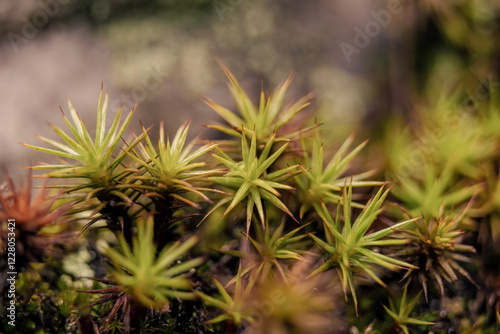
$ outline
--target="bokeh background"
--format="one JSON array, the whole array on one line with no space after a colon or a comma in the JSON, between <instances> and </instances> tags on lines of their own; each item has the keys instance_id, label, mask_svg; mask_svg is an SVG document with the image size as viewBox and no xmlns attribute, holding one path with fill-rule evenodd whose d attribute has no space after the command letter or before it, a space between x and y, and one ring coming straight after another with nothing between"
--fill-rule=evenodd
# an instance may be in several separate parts
<instances>
[{"instance_id":1,"label":"bokeh background","mask_svg":"<svg viewBox=\"0 0 500 334\"><path fill-rule=\"evenodd\" d=\"M126 110L139 102L132 128L137 131L140 119L145 125L157 124L162 119L170 133L185 121L192 120L192 133L209 137L217 135L200 126L218 118L199 98L206 96L230 108L234 107L225 84L225 78L216 61L219 57L240 80L245 89L256 98L262 82L266 90L279 83L294 70L295 78L288 95L290 101L312 91L316 91L316 101L313 107L320 122L324 122L332 139L342 139L355 130L360 139L375 138L384 131L384 124L396 116L411 122L411 113L421 101L431 99L443 92L461 87L472 96L487 81L499 82L500 56L499 0L431 0L415 1L393 0L384 1L342 0L335 1L245 0L6 0L0 2L0 160L14 175L20 173L18 167L33 165L44 156L21 146L19 142L40 144L35 135L56 138L47 122L65 127L58 107L68 111L66 100L68 96L84 120L93 124L101 82L110 95L111 118L121 104Z\"/></svg>"}]
</instances>

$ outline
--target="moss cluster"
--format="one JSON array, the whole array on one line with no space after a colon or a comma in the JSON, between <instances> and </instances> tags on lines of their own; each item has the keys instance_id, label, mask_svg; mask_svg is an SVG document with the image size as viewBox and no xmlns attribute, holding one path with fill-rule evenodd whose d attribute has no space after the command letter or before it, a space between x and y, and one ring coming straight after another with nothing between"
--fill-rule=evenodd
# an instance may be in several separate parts
<instances>
[{"instance_id":1,"label":"moss cluster","mask_svg":"<svg viewBox=\"0 0 500 334\"><path fill-rule=\"evenodd\" d=\"M359 144L349 151L356 138L352 136L339 146L321 140L329 125L320 125L308 109L311 95L285 106L284 102L291 76L267 96L262 90L258 106L252 102L230 71L221 63L238 110L234 112L209 100L204 100L225 122L207 126L229 137L225 141L196 139L187 142L189 125L182 125L172 139L160 128L157 143L151 139L151 128L125 139L133 111L122 122L120 110L111 125L107 124L107 95L100 95L95 133L89 130L70 103L70 119L63 115L70 132L52 127L62 141L40 138L52 148L24 144L54 157L49 163L31 167L48 173L35 176L53 180L31 201L31 185L18 191L10 177L0 193L2 274L6 274L8 219L15 219L18 280L16 303L20 324L9 332L37 330L41 333L75 332L88 333L142 332L147 333L344 333L349 332L410 333L431 332L497 333L500 320L500 276L493 257L498 255L500 200L500 137L491 124L500 116L500 102L495 94L471 113L451 95L423 109L410 131L405 131L395 122L387 126L387 140ZM382 146L383 156L374 162L362 150L375 150ZM84 250L80 273L69 265ZM367 164L380 166L379 170L363 169Z\"/></svg>"}]
</instances>

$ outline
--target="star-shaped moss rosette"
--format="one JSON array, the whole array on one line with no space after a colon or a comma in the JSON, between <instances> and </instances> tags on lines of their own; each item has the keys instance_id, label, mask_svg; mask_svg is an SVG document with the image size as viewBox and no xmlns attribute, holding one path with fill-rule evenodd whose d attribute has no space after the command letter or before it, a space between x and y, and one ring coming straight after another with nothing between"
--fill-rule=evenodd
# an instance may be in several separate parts
<instances>
[{"instance_id":1,"label":"star-shaped moss rosette","mask_svg":"<svg viewBox=\"0 0 500 334\"><path fill-rule=\"evenodd\" d=\"M421 215L426 219L438 219L441 215L443 205L446 212L454 214L459 214L465 205L483 186L482 184L469 185L465 179L457 183L453 173L451 165L446 165L443 170L438 170L436 166L431 162L426 162L421 168L424 174L424 180L414 175L399 179L391 190L396 197L409 211L413 217Z\"/></svg>"},{"instance_id":2,"label":"star-shaped moss rosette","mask_svg":"<svg viewBox=\"0 0 500 334\"><path fill-rule=\"evenodd\" d=\"M108 272L111 279L92 279L109 285L108 289L82 290L78 292L97 294L102 296L91 306L110 302L114 302L103 323L103 327L108 330L116 315L119 315L119 320L123 322L123 332L128 333L133 329L137 329L143 319L148 308L164 309L171 299L184 300L190 300L197 298L192 291L192 282L184 275L189 271L195 268L203 262L203 258L195 258L181 262L180 259L198 242L198 237L194 236L183 242L178 241L157 252L157 248L153 240L153 233L154 224L153 219L150 215L146 220L137 222L137 235L132 238L131 245L126 241L122 234L118 235L118 249L108 247L103 252L113 266Z\"/></svg>"},{"instance_id":3,"label":"star-shaped moss rosette","mask_svg":"<svg viewBox=\"0 0 500 334\"><path fill-rule=\"evenodd\" d=\"M283 101L287 90L294 76L290 75L284 83L276 88L267 98L262 89L258 107L255 106L234 76L224 64L219 60L218 62L225 73L229 80L228 87L235 101L240 115L234 113L228 109L219 105L208 99L204 98L205 103L229 124L227 125L209 125L208 128L216 129L231 136L240 137L242 133L250 138L254 132L259 145L265 145L273 136L273 140L281 141L290 139L298 134L298 131L286 132L281 131L297 114L311 104L311 100L312 94L307 95L291 105L287 106L283 106Z\"/></svg>"},{"instance_id":4,"label":"star-shaped moss rosette","mask_svg":"<svg viewBox=\"0 0 500 334\"><path fill-rule=\"evenodd\" d=\"M176 262L179 258L184 256L197 242L198 238L194 236L183 242L177 241L169 247L165 247L157 255L156 246L153 241L153 221L151 217L146 220L138 223L137 237L133 238L132 248L120 234L119 238L119 250L108 248L105 253L115 267L109 271L112 278L127 295L131 296L146 307L163 307L171 298L186 299L193 299L194 295L191 290L192 284L183 274L204 262L203 258L197 258L181 262Z\"/></svg>"},{"instance_id":5,"label":"star-shaped moss rosette","mask_svg":"<svg viewBox=\"0 0 500 334\"><path fill-rule=\"evenodd\" d=\"M267 220L265 227L259 227L257 223L255 228L256 234L256 240L247 234L244 234L250 241L259 258L254 264L255 265L258 263L252 276L258 278L264 278L273 273L275 268L284 278L285 274L278 260L301 260L303 251L299 244L308 234L295 235L307 225L303 225L283 235L285 225L284 221L271 233Z\"/></svg>"},{"instance_id":6,"label":"star-shaped moss rosette","mask_svg":"<svg viewBox=\"0 0 500 334\"><path fill-rule=\"evenodd\" d=\"M383 191L383 186L379 190L353 222L351 209L352 185L344 187L343 198L343 225L340 218L340 206L337 206L337 214L334 220L323 203L323 214L327 219L323 221L326 241L311 234L312 238L320 249L327 257L327 261L310 275L314 275L332 268L336 269L341 280L344 292L347 300L347 289L351 292L357 312L357 300L353 275L354 271L360 271L368 275L376 282L385 287L385 283L381 280L375 272L375 267L382 267L392 271L403 269L417 268L415 266L382 253L374 248L395 246L407 244L410 239L381 239L417 220L417 218L403 221L386 228L367 234L374 221L381 212L383 203L388 194L390 189Z\"/></svg>"},{"instance_id":7,"label":"star-shaped moss rosette","mask_svg":"<svg viewBox=\"0 0 500 334\"><path fill-rule=\"evenodd\" d=\"M185 145L189 128L189 124L180 127L172 140L167 136L166 143L162 121L160 126L157 149L153 144L145 128L142 128L147 145L139 143L130 155L139 165L142 170L136 172L141 176L134 176L133 179L142 181L142 185L136 185L135 188L142 189L147 196L165 201L171 206L170 200L174 199L192 207L199 208L198 204L189 199L188 194L194 194L209 202L211 201L203 192L215 190L198 185L209 176L220 173L219 170L201 169L206 166L206 162L195 162L194 160L202 156L217 146L217 144L207 144L195 149L196 139Z\"/></svg>"},{"instance_id":8,"label":"star-shaped moss rosette","mask_svg":"<svg viewBox=\"0 0 500 334\"><path fill-rule=\"evenodd\" d=\"M383 184L383 182L371 181L363 181L367 178L373 175L375 171L371 171L351 176L343 176L352 160L366 144L367 140L348 153L349 148L354 140L354 136L350 136L341 146L331 159L325 166L323 147L320 138L318 128L316 128L311 150L309 151L305 138L301 136L301 143L304 163L300 167L303 172L295 177L301 202L300 211L300 219L312 208L322 217L323 211L321 207L322 203L333 203L342 202L343 198L340 193L341 189L346 182L350 182L353 187L374 186L378 186ZM361 204L354 202L350 204L354 207L363 208Z\"/></svg>"},{"instance_id":9,"label":"star-shaped moss rosette","mask_svg":"<svg viewBox=\"0 0 500 334\"><path fill-rule=\"evenodd\" d=\"M5 240L16 237L16 252L17 264L24 266L27 261L34 262L38 262L42 260L43 256L49 254L49 245L56 243L62 243L68 241L75 236L66 233L44 233L42 228L58 223L58 221L67 211L71 203L61 205L57 203L58 195L51 196L46 186L46 180L35 196L32 196L32 177L30 172L27 183L20 189L16 188L11 176L7 172L7 181L5 186L0 188L0 237Z\"/></svg>"},{"instance_id":10,"label":"star-shaped moss rosette","mask_svg":"<svg viewBox=\"0 0 500 334\"><path fill-rule=\"evenodd\" d=\"M474 246L462 244L464 231L460 230L458 226L466 214L467 209L462 212L460 216L454 217L441 215L440 218L431 220L421 219L415 222L416 229L412 230L409 229L402 231L411 242L395 255L414 265L419 268L412 268L405 274L404 279L412 280L415 279L422 285L426 300L428 299L428 282L432 281L439 292L442 298L444 298L444 281L451 283L458 280L459 274L467 278L471 283L475 284L469 273L458 263L472 261L463 253L476 253Z\"/></svg>"},{"instance_id":11,"label":"star-shaped moss rosette","mask_svg":"<svg viewBox=\"0 0 500 334\"><path fill-rule=\"evenodd\" d=\"M288 146L288 141L271 154L271 149L275 140L275 132L258 155L257 151L257 141L256 134L252 133L250 147L248 144L245 133L241 137L242 157L242 161L236 161L216 146L216 153L212 156L225 165L228 169L225 175L221 177L211 177L210 180L232 190L234 192L219 201L207 215L207 216L219 207L229 202L229 204L223 215L224 217L240 203L245 200L247 217L246 221L247 233L249 232L255 206L263 226L265 222L265 212L263 204L264 200L286 213L294 219L292 213L279 198L280 196L278 189L289 190L294 188L282 182L292 177L300 172L298 165L283 168L270 173L267 172L268 168L277 160Z\"/></svg>"},{"instance_id":12,"label":"star-shaped moss rosette","mask_svg":"<svg viewBox=\"0 0 500 334\"><path fill-rule=\"evenodd\" d=\"M437 166L451 165L456 174L473 179L477 179L482 177L483 173L481 165L493 157L497 148L497 144L493 138L485 136L483 132L484 126L476 119L463 119L460 127L450 129L448 124L441 125L442 129L426 129L426 133L424 138L420 138L417 144L417 149L431 151L431 158ZM446 132L446 136L441 134Z\"/></svg>"},{"instance_id":13,"label":"star-shaped moss rosette","mask_svg":"<svg viewBox=\"0 0 500 334\"><path fill-rule=\"evenodd\" d=\"M458 90L451 95L443 93L436 102L421 111L423 123L422 129L416 129L416 149L429 157L433 164L439 168L449 165L455 174L474 179L479 179L483 175L481 164L494 156L497 149L497 143L495 139L495 134L491 133L485 123L484 115L479 116L481 112L471 113L468 106L463 105L463 97L462 90ZM496 121L495 117L491 121Z\"/></svg>"},{"instance_id":14,"label":"star-shaped moss rosette","mask_svg":"<svg viewBox=\"0 0 500 334\"><path fill-rule=\"evenodd\" d=\"M24 187L20 189L16 188L11 176L7 174L7 186L0 190L0 222L6 222L10 219L16 221L16 230L21 230L27 232L36 233L46 226L55 223L59 217L61 217L68 208L68 204L54 208L54 206L59 196L50 196L47 187L47 178L34 198L32 198L32 179L31 174L28 177L28 181Z\"/></svg>"},{"instance_id":15,"label":"star-shaped moss rosette","mask_svg":"<svg viewBox=\"0 0 500 334\"><path fill-rule=\"evenodd\" d=\"M382 305L386 311L394 320L396 324L405 334L409 334L408 325L433 325L433 322L426 321L411 317L410 316L420 297L421 291L407 304L407 286L405 286L398 308L396 308L391 298L389 301L390 309L384 305Z\"/></svg>"},{"instance_id":16,"label":"star-shaped moss rosette","mask_svg":"<svg viewBox=\"0 0 500 334\"><path fill-rule=\"evenodd\" d=\"M301 234L297 235L298 232L309 224L305 224L284 234L285 224L285 218L273 231L267 219L264 227L254 221L254 223L255 238L247 234L242 232L245 237L249 239L252 252L230 251L221 251L221 252L243 258L248 262L245 266L242 272L242 276L249 275L250 279L260 281L264 281L270 275L274 275L277 271L284 279L286 275L281 261L297 261L303 259L302 254L306 253L303 239L307 237L307 234ZM233 283L234 277L228 284ZM284 268L289 268L285 264ZM305 241L310 243L310 240Z\"/></svg>"},{"instance_id":17,"label":"star-shaped moss rosette","mask_svg":"<svg viewBox=\"0 0 500 334\"><path fill-rule=\"evenodd\" d=\"M133 202L128 195L130 194L125 178L130 174L121 165L128 152L143 139L144 135L137 137L133 142L129 143L115 156L115 152L131 120L134 110L130 112L123 122L121 122L121 107L106 134L106 120L108 101L108 94L104 100L102 87L98 103L96 132L94 138L92 139L85 125L68 99L68 103L73 125L63 113L63 117L74 138L59 127L52 125L53 130L62 138L63 143L43 137L38 137L44 142L56 148L55 149L45 148L27 144L22 145L38 151L74 161L73 163L65 160L60 164L45 164L33 167L34 170L55 170L44 175L51 178L79 179L83 182L73 182L67 181L63 184L52 186L65 189L67 193L75 193L80 194L80 200L88 200L97 196L103 202L118 201L123 201L129 205Z\"/></svg>"},{"instance_id":18,"label":"star-shaped moss rosette","mask_svg":"<svg viewBox=\"0 0 500 334\"><path fill-rule=\"evenodd\" d=\"M251 296L255 281L250 280L246 285L242 279L242 271L240 267L234 281L234 291L231 296L226 287L223 286L220 282L213 278L213 283L219 292L221 298L216 298L199 291L194 291L205 303L208 306L214 306L220 309L223 313L208 321L207 324L213 324L226 321L231 321L234 325L239 326L244 322L252 324L256 320L253 316L255 313L254 307L250 304Z\"/></svg>"}]
</instances>

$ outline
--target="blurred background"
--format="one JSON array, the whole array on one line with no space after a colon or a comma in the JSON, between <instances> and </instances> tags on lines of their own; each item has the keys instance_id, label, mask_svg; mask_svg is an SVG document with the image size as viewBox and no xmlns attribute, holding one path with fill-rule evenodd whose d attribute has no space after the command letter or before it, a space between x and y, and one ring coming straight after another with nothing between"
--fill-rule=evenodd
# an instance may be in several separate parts
<instances>
[{"instance_id":1,"label":"blurred background","mask_svg":"<svg viewBox=\"0 0 500 334\"><path fill-rule=\"evenodd\" d=\"M200 96L205 96L231 109L235 108L225 84L226 78L216 62L218 57L229 67L252 97L257 98L261 84L268 90L281 82L294 70L295 76L287 98L292 101L312 91L316 91L316 101L312 109L332 140L342 140L355 130L360 140L383 135L384 125L395 117L408 122L420 102L434 99L441 93L461 88L474 98L488 82L500 91L500 2L496 0L433 0L411 1L398 0L378 1L350 0L327 1L253 0L33 0L0 1L0 120L0 160L14 175L20 174L19 167L32 165L46 157L20 145L19 142L41 144L35 135L56 138L47 122L66 128L58 107L68 111L66 100L68 96L85 122L93 125L101 83L110 95L110 120L121 105L130 110L137 101L138 108L132 122L134 131L139 130L139 119L146 127L163 120L170 134L183 123L192 119L191 135L201 134L209 138L218 134L200 126L217 120L218 116L201 101Z\"/></svg>"}]
</instances>

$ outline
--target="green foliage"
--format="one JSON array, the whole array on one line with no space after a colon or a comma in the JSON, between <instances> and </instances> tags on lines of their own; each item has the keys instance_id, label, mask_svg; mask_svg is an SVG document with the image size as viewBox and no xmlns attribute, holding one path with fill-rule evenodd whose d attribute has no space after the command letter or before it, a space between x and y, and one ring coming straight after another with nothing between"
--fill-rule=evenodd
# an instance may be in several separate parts
<instances>
[{"instance_id":1,"label":"green foliage","mask_svg":"<svg viewBox=\"0 0 500 334\"><path fill-rule=\"evenodd\" d=\"M210 213L215 209L224 204L230 202L223 215L224 216L232 210L241 202L246 199L246 207L247 217L246 221L247 233L249 232L255 205L262 225L264 225L265 219L263 200L267 201L293 218L292 214L282 201L279 199L280 195L278 189L290 190L292 187L282 182L298 173L298 166L291 166L269 173L267 171L271 166L280 156L287 147L289 143L284 143L277 151L271 154L271 149L275 140L275 134L272 134L270 139L266 143L259 155L257 151L257 141L256 134L252 133L251 142L249 147L244 133L241 137L242 161L234 161L230 156L220 149L216 148L218 154L212 155L229 169L223 177L210 177L212 181L233 190L233 192L216 204Z\"/></svg>"},{"instance_id":2,"label":"green foliage","mask_svg":"<svg viewBox=\"0 0 500 334\"><path fill-rule=\"evenodd\" d=\"M213 324L229 320L238 326L244 321L251 323L255 321L252 317L253 310L250 307L249 301L253 286L252 280L248 285L244 286L243 285L241 274L241 267L238 272L234 283L235 287L233 297L227 292L225 287L221 283L214 279L213 282L220 294L221 299L215 298L199 291L194 292L209 306L214 306L225 312L206 323Z\"/></svg>"},{"instance_id":3,"label":"green foliage","mask_svg":"<svg viewBox=\"0 0 500 334\"><path fill-rule=\"evenodd\" d=\"M445 166L443 170L438 170L436 166L430 162L423 165L422 167L424 174L423 180L413 176L405 178L399 181L392 189L393 194L401 201L410 212L413 217L421 215L426 219L439 218L443 205L447 212L453 209L453 213L458 212L460 205L465 203L477 192L481 189L481 185L468 185L464 182L460 183L456 183L452 173L453 173L450 165Z\"/></svg>"},{"instance_id":4,"label":"green foliage","mask_svg":"<svg viewBox=\"0 0 500 334\"><path fill-rule=\"evenodd\" d=\"M372 233L367 233L374 221L380 213L382 205L390 190L383 191L382 186L353 223L351 208L352 184L348 188L344 187L343 198L343 214L344 224L341 228L340 213L340 207L338 207L336 219L332 218L325 205L323 204L323 213L326 218L323 222L325 230L326 242L311 234L314 241L327 257L327 261L310 275L314 275L335 267L341 279L344 292L347 300L347 290L349 289L353 297L356 310L358 305L355 289L355 284L353 274L354 270L360 270L368 275L380 285L385 286L384 282L375 274L373 266L379 266L393 271L405 268L415 268L412 265L376 251L372 248L383 246L394 246L408 243L408 239L381 239L391 234L394 230L403 228L417 219L410 219Z\"/></svg>"},{"instance_id":5,"label":"green foliage","mask_svg":"<svg viewBox=\"0 0 500 334\"><path fill-rule=\"evenodd\" d=\"M263 145L270 141L281 141L286 140L297 134L296 132L286 133L279 133L281 129L297 115L301 111L305 108L310 105L311 95L307 95L296 102L291 106L283 107L283 102L285 94L292 80L293 76L289 76L285 82L266 98L263 90L261 90L260 102L258 108L254 105L235 77L223 63L219 60L219 64L224 71L229 80L229 89L240 113L241 117L224 107L218 105L208 99L204 99L207 104L211 108L230 125L209 125L208 127L218 130L229 135L239 137L243 134L249 137L255 136L258 144Z\"/></svg>"},{"instance_id":6,"label":"green foliage","mask_svg":"<svg viewBox=\"0 0 500 334\"><path fill-rule=\"evenodd\" d=\"M316 127L315 135L310 153L307 146L305 138L301 135L301 143L303 155L303 163L300 167L303 173L294 177L301 195L300 219L312 207L322 219L326 219L323 215L322 204L342 202L343 199L341 195L337 194L345 183L350 181L353 187L370 186L382 185L382 182L368 181L361 181L373 174L373 172L369 172L347 177L341 177L345 172L349 164L352 160L360 151L366 145L367 141L361 144L354 149L350 153L346 154L354 139L351 135L342 145L331 159L325 167L323 145L321 142L318 129ZM351 204L355 207L363 207L356 203Z\"/></svg>"},{"instance_id":7,"label":"green foliage","mask_svg":"<svg viewBox=\"0 0 500 334\"><path fill-rule=\"evenodd\" d=\"M474 233L466 242L464 230L478 228L480 238L496 230L500 214L499 137L490 121L498 122L498 102L489 110L462 114L464 108L453 109L457 96L443 98L417 115L422 119L407 130L390 128L391 143L382 148L395 185L389 190L373 171L363 172L361 166L372 165L359 151L368 146L366 141L352 149L353 135L341 143L322 146L318 124L304 128L291 123L309 103L310 94L285 108L283 102L292 76L266 97L262 91L257 108L227 68L221 65L229 80L229 88L238 108L239 115L206 99L207 104L228 124L208 126L237 138L219 143L188 141L189 124L180 126L172 139L166 136L161 122L157 141L143 125L140 136L118 148L134 111L121 121L121 109L108 130L106 124L107 98L99 97L96 132L92 137L70 103L71 122L63 115L71 133L52 127L63 142L40 138L54 149L24 145L65 160L59 164L43 164L32 169L51 171L43 176L56 179L52 187L63 189L63 201L76 197L76 204L63 205L48 195L46 183L33 199L30 182L24 189L16 189L10 176L0 190L0 244L4 261L8 234L7 219L17 220L16 250L24 265L19 266L22 279L36 272L35 262L61 262L67 273L93 276L94 285L58 284L59 291L46 298L31 299L32 292L20 287L19 312L31 320L25 324L28 331L38 326L36 308L44 308L56 315L53 324L43 327L56 332L86 323L92 331L111 332L177 333L196 332L314 333L332 329L365 328L365 333L373 333L375 318L380 329L409 331L408 326L433 324L410 316L426 309L418 303L420 294L408 302L407 291L410 281L418 281L429 301L437 295L445 300L444 284L470 282L486 277L487 288L465 294L468 311L442 317L455 330L491 330L499 311L498 274L485 259L489 249L497 249L497 239L477 247ZM80 232L79 220L98 226L85 235L85 247L100 249L103 243L109 246L103 253L85 249L86 261L75 261L75 248L68 255L65 248L54 244L74 240L61 235L59 225L51 232L46 227L65 214L69 231ZM385 282L402 279L408 279L398 309L391 300L386 310L395 322L387 323L377 301L387 293ZM194 232L198 224L216 211L226 219L213 218L217 227ZM462 266L477 249L484 265L477 271ZM357 189L364 186L381 186L366 204ZM286 225L295 215L310 219L307 225ZM339 302L341 292L352 295L354 307ZM197 250L204 258L190 258L188 253L199 242ZM207 152L224 167L212 167ZM474 324L461 323L468 315L474 319ZM57 269L50 268L52 276L61 278ZM332 147L340 147L329 159L328 153ZM401 209L396 216L385 207ZM116 234L98 229L104 225ZM431 280L437 291L427 288ZM309 130L315 130L314 138L308 136ZM97 302L89 294L99 295ZM335 218L330 210L336 206ZM444 131L453 123L450 133Z\"/></svg>"},{"instance_id":8,"label":"green foliage","mask_svg":"<svg viewBox=\"0 0 500 334\"><path fill-rule=\"evenodd\" d=\"M44 142L56 148L52 149L26 144L22 145L38 151L75 161L71 163L65 160L60 164L47 164L31 167L36 170L55 170L44 175L53 178L70 178L83 179L83 182L76 182L58 185L58 187L65 189L68 193L83 190L85 195L81 200L89 199L97 196L102 200L110 200L108 195L113 195L130 204L132 200L124 193L123 184L126 184L125 179L129 174L121 165L128 152L143 139L144 135L139 136L135 140L128 144L114 157L115 151L131 120L134 110L129 113L123 122L121 122L121 109L119 109L115 118L106 134L106 120L108 101L108 94L103 101L102 87L98 104L96 130L95 137L92 139L85 125L68 99L68 104L73 125L63 113L63 117L74 138L55 125L51 127L60 136L64 143L59 142L43 137L38 137Z\"/></svg>"},{"instance_id":9,"label":"green foliage","mask_svg":"<svg viewBox=\"0 0 500 334\"><path fill-rule=\"evenodd\" d=\"M495 143L493 135L485 130L484 117L479 117L466 106L460 105L461 92L458 90L450 96L443 93L433 105L422 110L423 127L417 131L417 141L418 149L425 153L433 164L440 169L447 166L455 173L469 178L476 179L480 177L482 172L481 163L492 157L495 151Z\"/></svg>"},{"instance_id":10,"label":"green foliage","mask_svg":"<svg viewBox=\"0 0 500 334\"><path fill-rule=\"evenodd\" d=\"M175 261L196 244L198 237L192 237L181 244L180 240L170 247L166 247L157 255L155 246L153 242L153 219L149 219L138 224L137 238L133 239L131 248L123 237L119 236L119 251L112 248L106 249L106 254L112 262L114 266L110 273L116 283L129 295L135 298L146 307L162 307L170 298L191 299L195 296L190 291L193 284L186 278L182 274L201 264L203 259L197 258L173 265Z\"/></svg>"},{"instance_id":11,"label":"green foliage","mask_svg":"<svg viewBox=\"0 0 500 334\"><path fill-rule=\"evenodd\" d=\"M399 309L396 308L392 299L389 299L390 307L391 308L387 308L384 304L383 306L388 314L393 318L397 325L405 334L409 334L408 325L412 324L415 325L433 325L434 323L417 319L410 317L412 312L420 298L421 292L416 295L408 304L406 300L407 298L407 286L405 286L404 291L399 304Z\"/></svg>"},{"instance_id":12,"label":"green foliage","mask_svg":"<svg viewBox=\"0 0 500 334\"><path fill-rule=\"evenodd\" d=\"M89 311L89 302L92 302L92 297L74 290L84 287L97 286L86 279L72 278L63 272L56 261L45 262L32 265L34 270L19 272L16 278L16 327L8 326L4 322L3 327L3 333L50 333L59 334L77 332L77 320L80 315ZM0 318L7 319L5 309L0 311Z\"/></svg>"},{"instance_id":13,"label":"green foliage","mask_svg":"<svg viewBox=\"0 0 500 334\"><path fill-rule=\"evenodd\" d=\"M285 223L284 219L273 232L269 225L268 219L264 227L255 223L255 229L256 239L246 233L242 233L250 242L255 253L251 252L229 251L225 251L225 253L238 256L249 261L242 273L243 276L250 272L250 279L260 281L264 280L275 273L275 268L281 274L282 278L286 277L279 260L299 261L303 259L301 254L304 253L302 240L308 236L305 234L295 235L307 225L304 225L284 234ZM234 279L229 282L233 283Z\"/></svg>"},{"instance_id":14,"label":"green foliage","mask_svg":"<svg viewBox=\"0 0 500 334\"><path fill-rule=\"evenodd\" d=\"M134 187L145 191L150 198L159 198L164 200L167 197L171 197L195 208L200 208L197 204L182 195L186 193L196 194L206 201L211 201L202 191L212 191L195 184L205 178L218 172L217 170L204 170L199 168L206 166L206 162L194 162L194 160L202 156L214 148L217 144L204 145L193 151L196 141L194 140L185 146L186 139L188 134L189 125L181 126L178 130L172 141L167 137L166 144L164 134L163 123L161 123L157 149L154 146L148 134L146 129L142 126L143 134L147 144L146 146L140 142L137 147L140 153L133 151L136 154L129 154L140 166L143 171L135 174L141 174L132 178L142 181L142 185L134 185Z\"/></svg>"}]
</instances>

